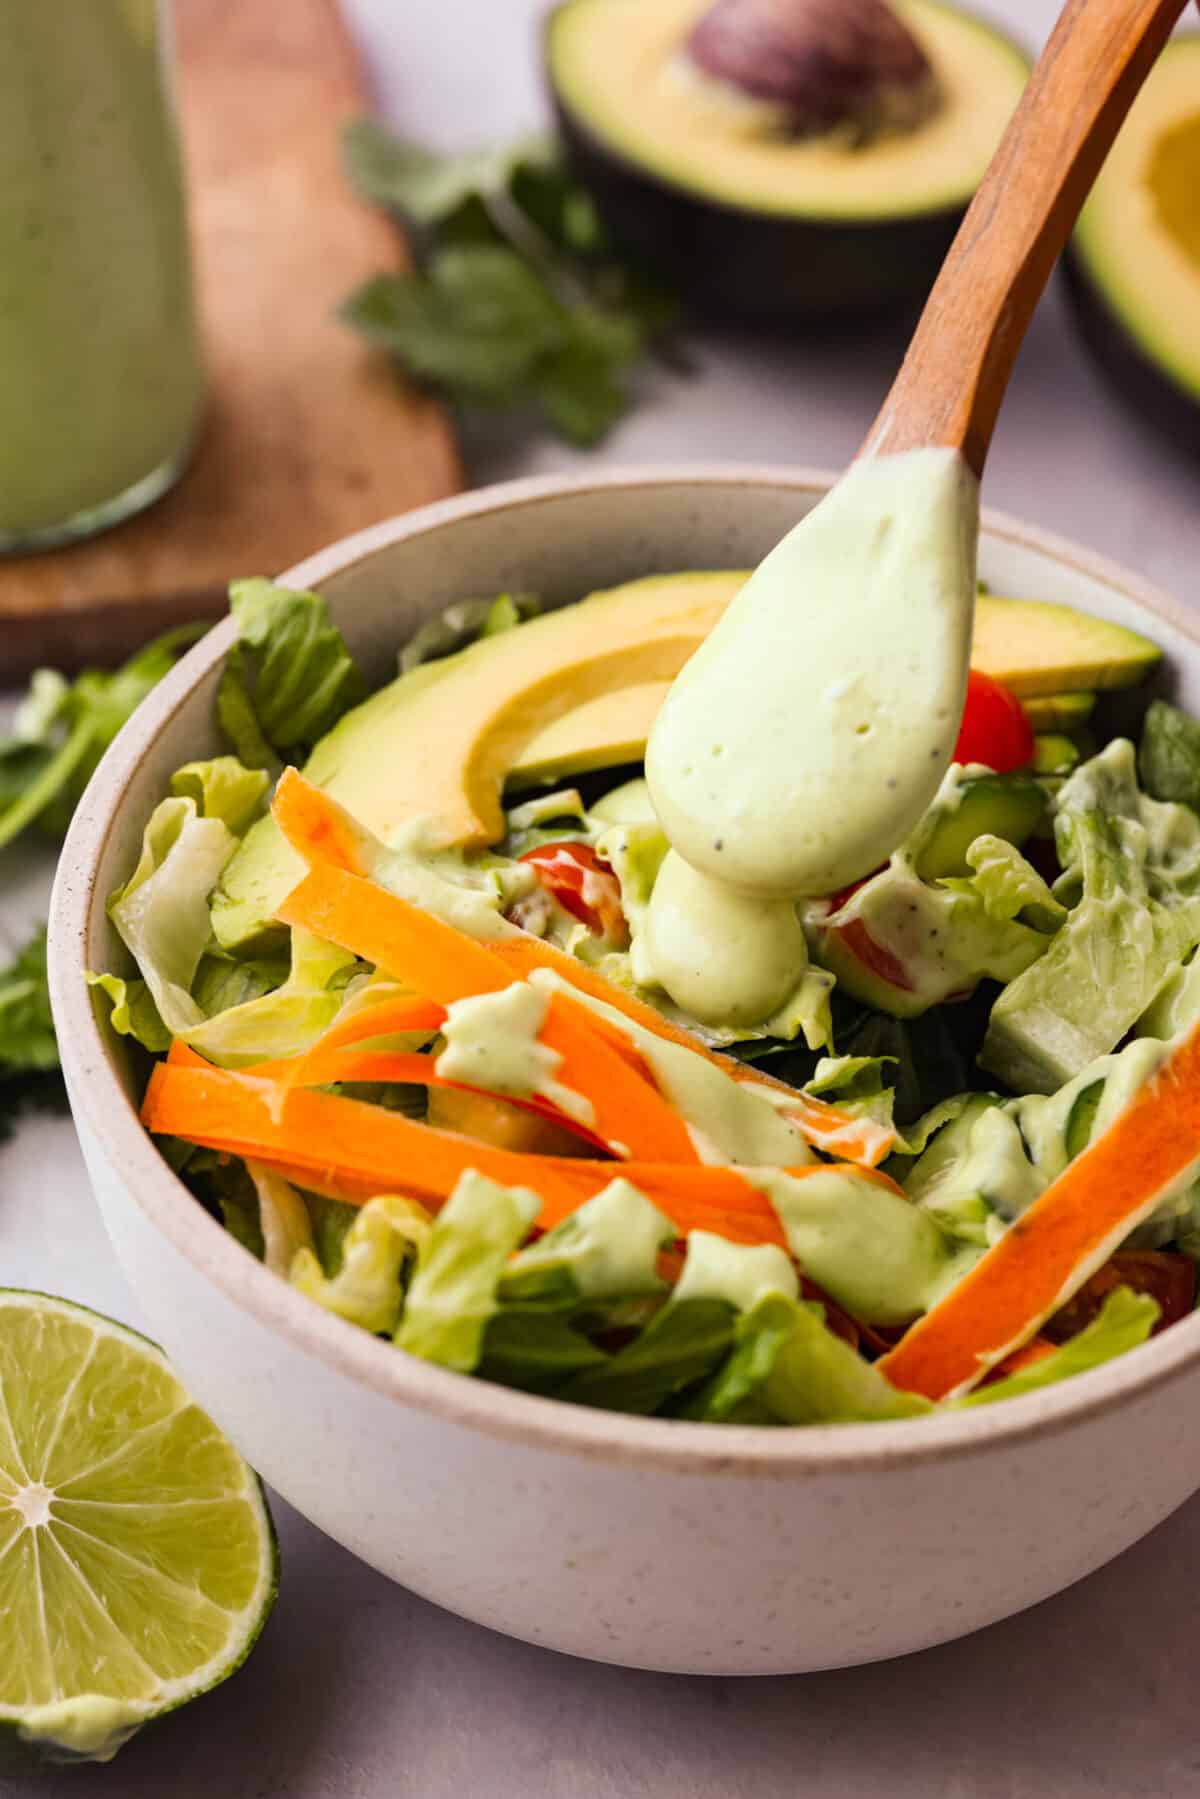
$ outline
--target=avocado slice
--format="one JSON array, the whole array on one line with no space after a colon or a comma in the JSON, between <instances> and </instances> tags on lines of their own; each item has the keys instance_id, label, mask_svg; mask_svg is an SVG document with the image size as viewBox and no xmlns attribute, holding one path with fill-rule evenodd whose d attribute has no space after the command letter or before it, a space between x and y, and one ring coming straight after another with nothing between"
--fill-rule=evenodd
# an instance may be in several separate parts
<instances>
[{"instance_id":1,"label":"avocado slice","mask_svg":"<svg viewBox=\"0 0 1200 1799\"><path fill-rule=\"evenodd\" d=\"M1069 288L1082 334L1103 373L1126 401L1170 435L1172 446L1200 453L1200 182L1200 32L1172 39L1149 75L1126 120L1084 208L1066 262Z\"/></svg>"},{"instance_id":2,"label":"avocado slice","mask_svg":"<svg viewBox=\"0 0 1200 1799\"><path fill-rule=\"evenodd\" d=\"M457 654L406 672L350 712L318 744L303 771L385 841L405 820L421 814L434 820L434 839L446 846L481 847L498 840L506 828L500 798L504 777L528 740L563 712L604 692L650 679L670 679L706 636L745 577L742 573L719 571L648 577L605 591L496 635L483 637ZM223 948L245 947L270 929L276 909L303 874L303 865L268 816L254 825L225 870L211 907L214 932Z\"/></svg>"},{"instance_id":3,"label":"avocado slice","mask_svg":"<svg viewBox=\"0 0 1200 1799\"><path fill-rule=\"evenodd\" d=\"M564 0L549 19L545 40L546 69L562 139L575 172L589 189L611 237L692 303L748 317L788 319L881 311L924 296L1022 91L1030 67L1025 53L989 24L941 0L894 0L892 11L923 52L922 67L932 71L935 104L889 109L885 126L866 136L860 120L819 120L821 94L808 92L804 130L752 83L719 79L696 61L695 39L713 0ZM833 43L814 42L806 68L825 67L834 86L845 34ZM765 46L759 60L775 74L786 59ZM809 8L812 18L836 25L836 8Z\"/></svg>"},{"instance_id":4,"label":"avocado slice","mask_svg":"<svg viewBox=\"0 0 1200 1799\"><path fill-rule=\"evenodd\" d=\"M1160 658L1162 652L1152 642L1127 629L1065 607L1034 600L1012 600L981 593L977 602L972 663L1023 697L1023 705L1036 731L1078 731L1094 706L1097 689L1135 684ZM671 683L666 678L617 689L566 711L529 739L509 773L509 783L518 788L642 760L652 723Z\"/></svg>"},{"instance_id":5,"label":"avocado slice","mask_svg":"<svg viewBox=\"0 0 1200 1799\"><path fill-rule=\"evenodd\" d=\"M1127 628L1065 606L1034 600L1011 599L988 593L977 598L971 665L994 678L1022 698L1072 691L1121 688L1137 683L1161 660L1162 650L1148 639Z\"/></svg>"}]
</instances>

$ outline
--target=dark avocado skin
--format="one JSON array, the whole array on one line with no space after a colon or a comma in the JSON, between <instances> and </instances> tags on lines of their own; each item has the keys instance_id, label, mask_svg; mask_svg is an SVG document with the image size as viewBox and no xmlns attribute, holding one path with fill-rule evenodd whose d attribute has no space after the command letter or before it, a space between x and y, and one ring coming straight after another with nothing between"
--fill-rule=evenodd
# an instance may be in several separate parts
<instances>
[{"instance_id":1,"label":"dark avocado skin","mask_svg":"<svg viewBox=\"0 0 1200 1799\"><path fill-rule=\"evenodd\" d=\"M1173 448L1200 459L1200 392L1189 391L1163 370L1132 335L1111 304L1080 252L1073 245L1062 260L1067 287L1082 337L1103 376L1126 403L1169 439Z\"/></svg>"},{"instance_id":2,"label":"dark avocado skin","mask_svg":"<svg viewBox=\"0 0 1200 1799\"><path fill-rule=\"evenodd\" d=\"M599 141L559 102L550 68L549 79L557 126L572 172L589 191L611 240L631 259L655 275L696 310L743 321L831 320L892 312L924 300L964 214L966 206L894 219L843 221L761 214L717 202L667 183Z\"/></svg>"}]
</instances>

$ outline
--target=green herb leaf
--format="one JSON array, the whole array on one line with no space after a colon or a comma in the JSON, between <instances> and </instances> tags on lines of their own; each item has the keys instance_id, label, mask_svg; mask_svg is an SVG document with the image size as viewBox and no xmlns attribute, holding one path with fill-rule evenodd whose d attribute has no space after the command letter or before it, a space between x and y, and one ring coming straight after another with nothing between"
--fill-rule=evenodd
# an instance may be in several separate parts
<instances>
[{"instance_id":1,"label":"green herb leaf","mask_svg":"<svg viewBox=\"0 0 1200 1799\"><path fill-rule=\"evenodd\" d=\"M338 630L331 622L325 600L315 593L287 589L260 577L232 582L230 600L240 642L228 656L218 690L218 718L245 768L277 770L279 761L303 754L366 694L366 685Z\"/></svg>"},{"instance_id":2,"label":"green herb leaf","mask_svg":"<svg viewBox=\"0 0 1200 1799\"><path fill-rule=\"evenodd\" d=\"M6 967L0 969L0 1079L10 1076L44 1072L58 1068L59 1059L50 1007L46 963L46 933L43 926L37 930Z\"/></svg>"},{"instance_id":3,"label":"green herb leaf","mask_svg":"<svg viewBox=\"0 0 1200 1799\"><path fill-rule=\"evenodd\" d=\"M341 307L342 319L459 407L539 413L562 438L584 447L598 442L630 404L621 377L675 321L678 309L655 286L614 259L589 195L572 180L552 142L541 138L447 157L394 136L376 122L362 119L346 129L342 147L350 179L365 197L402 214L417 231L417 270L377 276L361 286Z\"/></svg>"},{"instance_id":4,"label":"green herb leaf","mask_svg":"<svg viewBox=\"0 0 1200 1799\"><path fill-rule=\"evenodd\" d=\"M342 134L343 165L354 189L367 201L400 213L415 225L436 226L445 222L472 198L489 198L506 192L519 167L534 169L553 155L548 140L532 136L509 145L444 155L397 136L372 117L349 122Z\"/></svg>"},{"instance_id":5,"label":"green herb leaf","mask_svg":"<svg viewBox=\"0 0 1200 1799\"><path fill-rule=\"evenodd\" d=\"M56 837L64 834L80 796L105 751L137 706L173 666L178 658L208 627L198 624L182 627L159 637L114 672L85 671L73 683L49 668L35 671L27 693L18 708L10 737L0 740L0 850L34 823Z\"/></svg>"}]
</instances>

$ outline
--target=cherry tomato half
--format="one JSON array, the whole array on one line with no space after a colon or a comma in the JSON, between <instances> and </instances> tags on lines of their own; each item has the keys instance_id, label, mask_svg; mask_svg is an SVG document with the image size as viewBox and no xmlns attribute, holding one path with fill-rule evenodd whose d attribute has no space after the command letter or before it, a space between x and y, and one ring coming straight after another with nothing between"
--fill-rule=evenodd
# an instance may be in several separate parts
<instances>
[{"instance_id":1,"label":"cherry tomato half","mask_svg":"<svg viewBox=\"0 0 1200 1799\"><path fill-rule=\"evenodd\" d=\"M1034 732L1018 698L1006 687L980 671L970 670L964 714L952 760L960 764L980 763L1002 774L1030 765L1034 754Z\"/></svg>"},{"instance_id":2,"label":"cherry tomato half","mask_svg":"<svg viewBox=\"0 0 1200 1799\"><path fill-rule=\"evenodd\" d=\"M541 885L562 908L585 925L595 935L622 946L628 943L629 933L623 910L619 883L610 865L604 861L587 845L576 841L564 840L543 845L527 852L519 859L533 868Z\"/></svg>"}]
</instances>

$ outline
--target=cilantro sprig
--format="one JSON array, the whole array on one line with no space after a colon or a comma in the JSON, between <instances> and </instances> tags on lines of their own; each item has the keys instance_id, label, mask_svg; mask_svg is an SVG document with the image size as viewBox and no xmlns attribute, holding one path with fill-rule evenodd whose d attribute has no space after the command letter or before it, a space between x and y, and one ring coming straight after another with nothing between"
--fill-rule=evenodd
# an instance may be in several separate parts
<instances>
[{"instance_id":1,"label":"cilantro sprig","mask_svg":"<svg viewBox=\"0 0 1200 1799\"><path fill-rule=\"evenodd\" d=\"M198 624L181 627L157 638L115 671L86 670L71 682L55 669L37 669L14 717L10 736L0 739L0 851L33 824L52 836L61 837L99 760L136 707L209 626Z\"/></svg>"},{"instance_id":2,"label":"cilantro sprig","mask_svg":"<svg viewBox=\"0 0 1200 1799\"><path fill-rule=\"evenodd\" d=\"M348 176L363 197L403 217L410 230L416 265L412 271L379 274L362 284L340 308L343 320L460 408L535 414L568 443L584 447L596 444L631 405L631 377L652 347L662 342L678 317L673 301L615 256L588 195L572 180L551 140L529 138L511 146L445 156L395 136L375 120L351 123L342 140Z\"/></svg>"}]
</instances>

